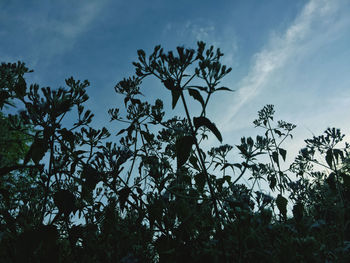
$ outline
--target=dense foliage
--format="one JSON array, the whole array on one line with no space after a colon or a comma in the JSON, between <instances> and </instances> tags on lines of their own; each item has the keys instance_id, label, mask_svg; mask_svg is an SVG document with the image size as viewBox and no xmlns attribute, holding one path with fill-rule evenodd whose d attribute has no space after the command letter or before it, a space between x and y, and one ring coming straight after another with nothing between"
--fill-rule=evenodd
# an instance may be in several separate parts
<instances>
[{"instance_id":1,"label":"dense foliage","mask_svg":"<svg viewBox=\"0 0 350 263\"><path fill-rule=\"evenodd\" d=\"M199 41L197 50L178 47L176 52L165 53L159 45L148 57L143 50L138 50L138 62L134 63L136 75L118 82L114 90L124 98L124 111L118 108L109 110L110 118L122 126L117 132L118 144L106 128L97 129L91 126L93 114L83 106L88 99L86 89L90 82L66 79L66 88L53 89L26 84L25 75L30 72L23 63L0 65L0 107L3 111L0 116L0 259L4 262L350 262L350 182L349 145L342 142L343 136L338 129L327 129L323 135L306 140L306 145L289 167L285 164L287 152L282 146L291 138L295 125L282 121L274 122L274 107L268 104L259 112L254 124L263 133L255 138L243 137L236 147L240 155L232 157L233 146L222 144L207 151L201 144L210 136L215 136L222 143L222 136L207 111L208 104L217 92L232 92L229 88L220 86L221 79L232 70L219 63L223 53ZM142 80L154 77L171 93L173 109L181 104L185 113L184 117L172 116L164 112L162 100L149 103L141 93ZM190 99L200 106L200 112L191 112ZM13 106L23 110L14 115ZM251 184L241 184L243 178L250 180Z\"/></svg>"}]
</instances>

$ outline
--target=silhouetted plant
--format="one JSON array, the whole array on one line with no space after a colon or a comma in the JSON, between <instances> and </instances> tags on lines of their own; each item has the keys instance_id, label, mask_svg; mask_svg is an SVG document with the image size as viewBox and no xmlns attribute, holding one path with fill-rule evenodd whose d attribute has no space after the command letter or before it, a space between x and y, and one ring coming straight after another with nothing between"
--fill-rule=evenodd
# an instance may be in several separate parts
<instances>
[{"instance_id":1,"label":"silhouetted plant","mask_svg":"<svg viewBox=\"0 0 350 263\"><path fill-rule=\"evenodd\" d=\"M341 145L344 136L336 129L327 129L323 135L305 141L306 145L289 167L286 163L287 150L284 144L292 134L295 125L282 121L274 122L274 106L269 104L260 111L254 125L264 132L255 138L245 137L236 146L242 161L232 163L230 155L233 146L221 144L206 151L201 143L212 133L222 144L223 138L208 112L208 105L216 92L229 92L229 88L220 86L220 81L232 70L220 63L223 53L200 42L196 50L178 47L175 52L166 53L157 45L149 57L143 50L138 50L138 62L134 63L136 75L120 81L114 90L124 98L124 110L117 108L108 110L112 121L117 121L122 127L116 132L120 142L110 142L110 133L106 128L96 129L90 126L94 114L83 105L88 99L87 91L89 81L75 81L72 77L66 80L66 89L39 88L38 84L26 85L25 74L32 72L22 63L0 65L0 107L7 110L1 113L0 190L0 257L6 262L257 262L348 262L350 245L349 213L350 203L349 144ZM158 99L152 104L142 95L142 80L155 77L171 95L173 109L182 105L185 115L181 117L165 114L162 101ZM191 99L200 104L200 109L197 113L190 110ZM11 109L16 106L25 108L16 114ZM250 180L251 184L240 184L243 178ZM72 116L75 111L76 121L72 123Z\"/></svg>"}]
</instances>

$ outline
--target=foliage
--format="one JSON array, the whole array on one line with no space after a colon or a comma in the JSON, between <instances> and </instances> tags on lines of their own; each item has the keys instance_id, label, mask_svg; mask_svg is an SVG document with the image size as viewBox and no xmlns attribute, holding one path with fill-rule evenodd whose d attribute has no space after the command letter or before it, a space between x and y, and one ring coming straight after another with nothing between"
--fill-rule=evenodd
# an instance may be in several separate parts
<instances>
[{"instance_id":1,"label":"foliage","mask_svg":"<svg viewBox=\"0 0 350 263\"><path fill-rule=\"evenodd\" d=\"M336 129L327 129L324 135L305 140L306 144L289 168L285 163L287 152L283 144L290 137L295 125L282 121L274 122L274 107L268 104L260 111L254 125L264 132L255 138L243 137L237 147L241 162L231 162L230 152L234 146L223 144L206 151L201 144L212 134L222 143L222 135L207 112L208 103L217 92L230 92L230 88L219 86L222 79L232 70L221 64L222 52L199 42L197 50L178 47L176 51L166 53L158 45L149 57L143 50L138 50L138 62L134 63L137 75L120 81L114 89L124 98L124 111L118 108L109 110L111 120L125 125L117 132L119 144L108 141L110 133L106 128L96 129L91 126L93 115L83 104L88 100L87 90L89 81L77 81L72 78L66 80L66 88L41 88L36 84L27 85L24 75L30 72L23 63L1 65L0 107L22 105L25 109L14 115L2 113L0 174L0 256L4 262L236 262L299 262L348 262L350 245L349 213L350 203L349 145L339 146L344 136ZM158 99L153 104L144 100L141 91L142 80L156 77L171 94L173 109L181 103L186 116L166 116L162 101ZM200 104L200 112L190 112L188 105L192 99ZM75 111L76 120L73 125L68 125L67 116L71 119ZM238 183L244 177L251 181L251 185Z\"/></svg>"}]
</instances>

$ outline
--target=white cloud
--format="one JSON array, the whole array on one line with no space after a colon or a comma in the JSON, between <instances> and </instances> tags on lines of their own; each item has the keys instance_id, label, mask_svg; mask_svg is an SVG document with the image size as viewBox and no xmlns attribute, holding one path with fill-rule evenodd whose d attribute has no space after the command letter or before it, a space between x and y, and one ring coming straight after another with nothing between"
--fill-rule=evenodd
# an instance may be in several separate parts
<instances>
[{"instance_id":1,"label":"white cloud","mask_svg":"<svg viewBox=\"0 0 350 263\"><path fill-rule=\"evenodd\" d=\"M213 37L215 33L215 26L211 23L208 22L188 20L189 21L177 23L167 23L164 28L163 31L163 35L168 34L172 34L174 33L181 38L190 39L190 40L201 41L213 40Z\"/></svg>"},{"instance_id":2,"label":"white cloud","mask_svg":"<svg viewBox=\"0 0 350 263\"><path fill-rule=\"evenodd\" d=\"M220 123L232 123L232 120L240 109L249 101L258 96L261 91L268 83L275 73L297 55L301 47L306 45L308 41L312 41L312 35L314 28L320 24L330 23L339 6L339 1L315 0L310 0L305 6L289 28L281 35L273 34L267 46L254 56L253 63L249 72L242 80L239 84L237 89L235 103L226 111L230 113L226 115L225 119L220 121ZM232 127L225 125L225 130L230 130Z\"/></svg>"},{"instance_id":3,"label":"white cloud","mask_svg":"<svg viewBox=\"0 0 350 263\"><path fill-rule=\"evenodd\" d=\"M185 30L189 32L195 39L197 41L205 41L209 39L215 32L215 26L213 25L201 26L190 21L188 21L185 26Z\"/></svg>"},{"instance_id":4,"label":"white cloud","mask_svg":"<svg viewBox=\"0 0 350 263\"><path fill-rule=\"evenodd\" d=\"M31 66L37 66L34 64L48 62L53 56L60 55L71 49L82 34L87 31L101 12L108 0L103 0L99 1L89 0L84 1L60 1L54 4L43 4L39 6L30 3L24 7L19 7L20 3L14 2L9 5L8 10L17 10L14 12L0 10L0 15L4 23L1 32L1 36L6 39L20 36L26 40L26 49L17 50L16 56L21 59L26 61L30 61ZM17 41L23 41L21 38Z\"/></svg>"},{"instance_id":5,"label":"white cloud","mask_svg":"<svg viewBox=\"0 0 350 263\"><path fill-rule=\"evenodd\" d=\"M52 29L56 31L61 37L72 39L77 38L80 34L84 32L99 14L104 5L105 1L84 1L77 9L75 14L67 21L58 20L54 20L48 23L47 29Z\"/></svg>"},{"instance_id":6,"label":"white cloud","mask_svg":"<svg viewBox=\"0 0 350 263\"><path fill-rule=\"evenodd\" d=\"M253 128L252 122L256 117L256 113L264 105L273 103L276 107L276 119L281 119L296 124L298 128L293 131L293 140L285 142L284 147L288 152L288 164L305 144L304 140L315 135L321 135L327 127L341 128L342 132L349 135L344 138L349 142L350 132L349 125L350 121L349 110L350 100L349 91L350 79L346 70L350 65L349 61L350 53L348 49L350 42L350 36L349 32L350 20L348 13L350 6L349 2L341 0L328 1L324 0L310 0L302 9L293 22L281 33L273 33L266 45L252 57L252 62L247 74L233 87L236 91L232 96L222 97L221 101L216 105L218 117L216 123L223 136L225 143L233 145L238 144L240 136L250 136L254 138L256 134L263 134L263 130ZM214 137L209 137L208 146L216 142Z\"/></svg>"},{"instance_id":7,"label":"white cloud","mask_svg":"<svg viewBox=\"0 0 350 263\"><path fill-rule=\"evenodd\" d=\"M213 45L216 48L220 47L221 51L225 54L222 59L222 63L229 66L237 66L235 59L238 50L237 39L236 34L233 27L229 27L224 29L224 33L222 28L217 28L213 22L201 19L194 19L183 22L175 23L167 23L164 27L163 31L163 35L176 35L177 42L175 46L185 43L192 47L196 47L195 43L199 41L203 41L209 46Z\"/></svg>"}]
</instances>

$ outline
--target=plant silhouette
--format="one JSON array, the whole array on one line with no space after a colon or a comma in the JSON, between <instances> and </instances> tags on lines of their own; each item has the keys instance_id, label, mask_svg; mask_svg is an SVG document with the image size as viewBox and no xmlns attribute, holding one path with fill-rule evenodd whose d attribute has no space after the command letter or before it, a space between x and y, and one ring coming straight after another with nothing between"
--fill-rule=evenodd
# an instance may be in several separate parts
<instances>
[{"instance_id":1,"label":"plant silhouette","mask_svg":"<svg viewBox=\"0 0 350 263\"><path fill-rule=\"evenodd\" d=\"M252 123L263 132L255 138L243 137L235 147L223 143L223 138L207 108L217 92L233 92L219 83L232 70L221 63L222 51L199 41L196 49L178 48L174 51L165 52L157 45L148 57L143 49L138 51L138 61L133 63L136 75L124 79L115 85L115 90L124 100L124 104L108 111L111 120L120 124L120 130L110 132L105 128L95 129L91 124L93 113L86 108L88 81L66 80L66 87L57 89L41 88L36 84L27 84L26 75L32 72L21 62L0 65L0 104L1 112L0 143L0 257L5 262L325 262L349 262L350 236L349 219L350 203L349 144L342 145L344 136L338 129L328 128L323 135L306 140L306 144L292 164L286 165L287 150L284 145L290 139L296 126L284 121L274 122L274 105L267 105L258 112L258 118ZM160 99L151 104L142 93L142 81L147 78L157 78L161 87L171 93L171 108L183 107L184 116L168 116ZM218 146L206 151L202 145L209 135L217 139ZM69 127L64 120L74 114L77 120ZM198 112L192 111L189 106L194 100L200 107ZM239 150L238 155L233 163L232 148ZM240 183L243 176L251 181L250 185ZM20 112L13 114L15 107L24 107ZM266 189L259 187L262 182L267 182ZM118 141L110 133L117 134Z\"/></svg>"}]
</instances>

